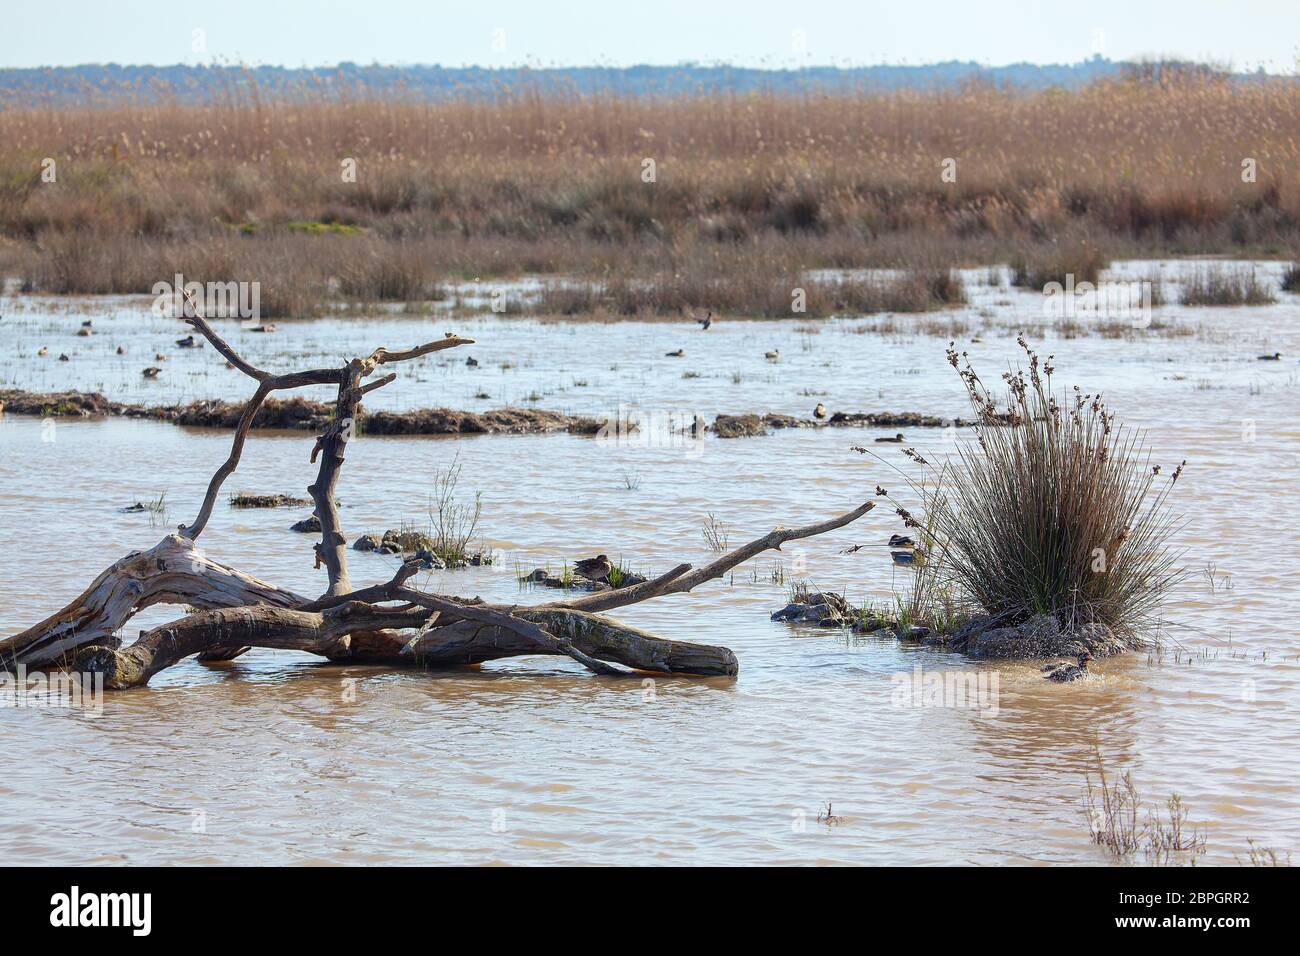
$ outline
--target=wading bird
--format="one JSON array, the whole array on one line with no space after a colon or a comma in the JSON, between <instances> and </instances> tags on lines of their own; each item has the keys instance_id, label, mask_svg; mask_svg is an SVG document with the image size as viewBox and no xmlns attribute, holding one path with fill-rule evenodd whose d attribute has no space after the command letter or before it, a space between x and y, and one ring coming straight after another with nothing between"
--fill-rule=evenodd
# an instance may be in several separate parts
<instances>
[{"instance_id":1,"label":"wading bird","mask_svg":"<svg viewBox=\"0 0 1300 956\"><path fill-rule=\"evenodd\" d=\"M1088 676L1087 663L1094 658L1086 649L1077 659L1077 664L1063 663L1052 665L1046 665L1042 668L1048 680L1055 682L1071 682Z\"/></svg>"},{"instance_id":2,"label":"wading bird","mask_svg":"<svg viewBox=\"0 0 1300 956\"><path fill-rule=\"evenodd\" d=\"M600 554L595 558L580 560L574 564L574 573L593 581L601 581L606 579L612 569L612 565L608 558L605 554Z\"/></svg>"}]
</instances>

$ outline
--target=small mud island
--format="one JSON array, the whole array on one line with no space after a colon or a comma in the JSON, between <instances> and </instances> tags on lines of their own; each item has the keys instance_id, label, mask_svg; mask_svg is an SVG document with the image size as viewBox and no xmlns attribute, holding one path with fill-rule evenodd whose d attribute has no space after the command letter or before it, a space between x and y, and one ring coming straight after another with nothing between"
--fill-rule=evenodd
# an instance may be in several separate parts
<instances>
[{"instance_id":1,"label":"small mud island","mask_svg":"<svg viewBox=\"0 0 1300 956\"><path fill-rule=\"evenodd\" d=\"M1055 667L1051 679L1064 682L1085 676L1086 660L1146 647L1161 626L1161 599L1186 575L1166 543L1181 519L1169 510L1168 497L1184 471L1185 461L1165 475L1135 432L1120 425L1100 395L1074 389L1053 391L1054 355L1043 361L1022 336L1019 340L1028 369L1002 374L1006 394L1001 405L964 356L949 345L947 362L961 375L975 419L975 443L958 447L951 459L933 464L910 446L903 451L921 470L921 478L900 474L923 506L914 514L877 485L876 496L890 503L907 532L889 538L890 559L913 576L906 593L888 607L852 606L843 595L794 587L787 605L771 614L774 621L844 628L929 644L977 658L1075 658L1074 671ZM884 462L873 450L858 445L854 451Z\"/></svg>"}]
</instances>

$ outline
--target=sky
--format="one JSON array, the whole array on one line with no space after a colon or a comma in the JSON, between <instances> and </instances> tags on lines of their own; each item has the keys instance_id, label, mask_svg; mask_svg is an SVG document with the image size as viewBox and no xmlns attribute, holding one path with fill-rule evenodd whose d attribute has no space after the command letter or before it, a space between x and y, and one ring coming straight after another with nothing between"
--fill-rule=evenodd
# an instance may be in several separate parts
<instances>
[{"instance_id":1,"label":"sky","mask_svg":"<svg viewBox=\"0 0 1300 956\"><path fill-rule=\"evenodd\" d=\"M716 63L763 67L826 65L918 64L957 59L997 66L1015 62L1072 63L1098 53L1113 60L1163 55L1233 64L1236 68L1295 73L1300 56L1300 0L910 0L744 0L738 3L703 0L458 0L221 0L60 0L58 4L13 0L0 18L0 68L116 62L120 64L235 63L326 67L340 62L458 66L557 66Z\"/></svg>"}]
</instances>

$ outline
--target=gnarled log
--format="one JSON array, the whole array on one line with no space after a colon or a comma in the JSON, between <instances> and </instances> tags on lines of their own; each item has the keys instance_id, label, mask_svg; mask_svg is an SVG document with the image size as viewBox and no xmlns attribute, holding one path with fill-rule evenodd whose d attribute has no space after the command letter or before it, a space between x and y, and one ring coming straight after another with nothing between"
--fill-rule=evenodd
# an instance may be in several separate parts
<instances>
[{"instance_id":1,"label":"gnarled log","mask_svg":"<svg viewBox=\"0 0 1300 956\"><path fill-rule=\"evenodd\" d=\"M34 667L65 664L71 652L90 644L115 646L121 642L113 635L138 611L156 604L188 605L201 608L216 608L258 604L287 608L303 603L306 598L207 558L189 538L171 533L150 549L125 556L100 574L80 596L41 622L0 642L0 667L11 668L18 664Z\"/></svg>"}]
</instances>

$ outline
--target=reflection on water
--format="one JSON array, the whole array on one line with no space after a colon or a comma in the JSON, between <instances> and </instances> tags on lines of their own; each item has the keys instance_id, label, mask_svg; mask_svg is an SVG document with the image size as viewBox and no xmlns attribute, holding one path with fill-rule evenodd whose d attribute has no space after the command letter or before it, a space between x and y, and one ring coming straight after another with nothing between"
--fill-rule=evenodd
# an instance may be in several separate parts
<instances>
[{"instance_id":1,"label":"reflection on water","mask_svg":"<svg viewBox=\"0 0 1300 956\"><path fill-rule=\"evenodd\" d=\"M1300 847L1300 801L1293 786L1300 655L1289 599L1296 568L1299 310L1291 297L1270 309L1161 310L1202 330L1188 337L1049 338L1063 380L1102 389L1129 420L1148 427L1158 461L1190 460L1176 497L1188 520L1179 540L1193 569L1212 563L1230 587L1195 574L1171 606L1168 653L1098 661L1095 680L1070 686L1044 683L1034 664L997 664L766 620L795 575L858 600L884 597L907 581L882 548L897 519L878 511L842 531L758 559L729 579L621 612L627 622L674 637L732 646L742 665L738 680L657 678L651 695L639 680L595 679L567 659L514 659L469 672L422 674L326 665L307 655L261 651L219 666L187 662L159 675L149 688L109 697L102 718L62 711L0 709L2 856L12 862L1099 863L1079 803L1098 751L1112 770L1129 769L1152 806L1177 790L1209 833L1208 861L1231 862L1251 838L1282 848ZM650 571L708 558L699 526L708 511L727 523L731 543L847 510L897 475L847 449L872 433L825 428L704 444L703 450L603 445L582 437L359 438L339 482L344 526L351 536L425 518L432 473L460 452L465 490L483 490L484 532L500 553L496 567L429 574L425 587L499 600L542 601L514 584L515 572L601 550ZM436 404L480 409L540 394L539 406L604 415L622 403L647 410L808 412L819 400L832 409L961 413L961 384L941 359L946 339L908 333L906 316L891 335L853 333L869 321L721 323L705 334L686 324L558 325L516 320L456 322L481 365L435 356L374 396L396 408ZM42 422L8 415L0 424L0 632L26 627L78 593L107 563L192 517L209 475L227 453L229 434L135 421ZM0 370L5 388L100 388L115 398L155 401L247 395L248 383L205 351L167 350L173 331L124 301L84 300L98 334L76 340L80 314L9 300L0 334ZM287 530L306 510L234 511L221 502L202 543L210 555L305 593L322 589L306 537ZM270 369L298 367L442 334L427 322L395 319L298 323L238 342ZM923 670L997 669L997 714L966 708L894 707L891 677ZM256 434L227 490L302 493L312 438L305 433ZM980 288L966 316L1036 317L1034 296ZM960 343L989 374L1015 359L1014 335L991 329ZM388 578L395 558L348 552L357 585ZM136 366L156 350L169 351L166 378L144 384ZM166 491L164 520L117 509ZM940 431L908 437L931 458L951 447ZM33 357L40 345L79 352L60 368ZM130 623L129 634L176 614L157 607ZM814 820L828 800L848 822L828 829ZM1256 362L1262 352L1282 351L1283 363Z\"/></svg>"}]
</instances>

